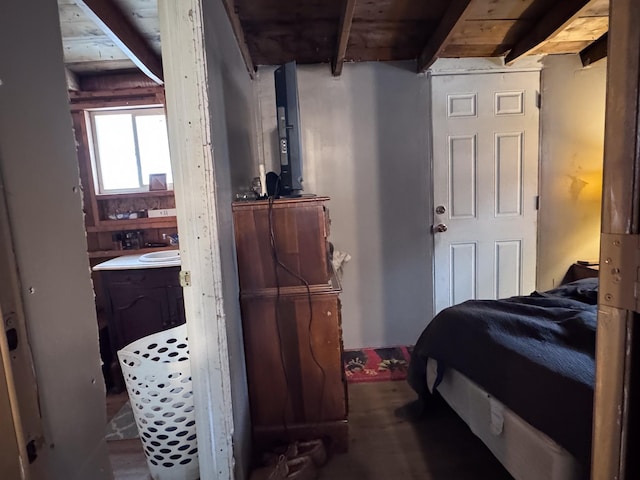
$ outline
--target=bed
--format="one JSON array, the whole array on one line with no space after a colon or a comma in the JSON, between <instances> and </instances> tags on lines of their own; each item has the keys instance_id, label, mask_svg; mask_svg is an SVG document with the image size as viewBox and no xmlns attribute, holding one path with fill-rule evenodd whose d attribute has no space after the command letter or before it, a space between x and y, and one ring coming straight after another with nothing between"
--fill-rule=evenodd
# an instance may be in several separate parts
<instances>
[{"instance_id":1,"label":"bed","mask_svg":"<svg viewBox=\"0 0 640 480\"><path fill-rule=\"evenodd\" d=\"M582 279L545 292L499 300L473 300L445 309L432 320L420 336L412 352L408 380L427 410L436 392L445 399L517 480L579 480L589 477L595 362L595 341L597 306L597 279Z\"/></svg>"}]
</instances>

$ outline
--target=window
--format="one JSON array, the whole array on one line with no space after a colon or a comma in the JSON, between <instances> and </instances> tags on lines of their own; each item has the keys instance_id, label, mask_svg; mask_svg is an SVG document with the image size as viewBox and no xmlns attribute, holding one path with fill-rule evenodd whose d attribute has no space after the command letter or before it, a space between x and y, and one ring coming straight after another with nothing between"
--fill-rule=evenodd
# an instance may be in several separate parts
<instances>
[{"instance_id":1,"label":"window","mask_svg":"<svg viewBox=\"0 0 640 480\"><path fill-rule=\"evenodd\" d=\"M98 194L148 191L149 174L165 174L169 185L173 183L170 161L165 113L162 107L150 108L97 110L89 113L93 137L93 151L94 169Z\"/></svg>"}]
</instances>

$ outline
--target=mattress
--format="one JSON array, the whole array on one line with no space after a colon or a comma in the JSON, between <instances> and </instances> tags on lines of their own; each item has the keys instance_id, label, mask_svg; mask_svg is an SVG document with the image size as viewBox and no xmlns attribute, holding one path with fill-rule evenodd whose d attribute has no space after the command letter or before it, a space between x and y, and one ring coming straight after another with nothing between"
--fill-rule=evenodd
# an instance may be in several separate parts
<instances>
[{"instance_id":1,"label":"mattress","mask_svg":"<svg viewBox=\"0 0 640 480\"><path fill-rule=\"evenodd\" d=\"M549 437L533 427L478 386L456 370L448 368L437 388L440 394L451 407L465 422L476 436L480 438L511 475L517 480L578 480L586 478L586 474L573 456ZM436 379L437 361L429 358L426 371L428 389L432 391Z\"/></svg>"}]
</instances>

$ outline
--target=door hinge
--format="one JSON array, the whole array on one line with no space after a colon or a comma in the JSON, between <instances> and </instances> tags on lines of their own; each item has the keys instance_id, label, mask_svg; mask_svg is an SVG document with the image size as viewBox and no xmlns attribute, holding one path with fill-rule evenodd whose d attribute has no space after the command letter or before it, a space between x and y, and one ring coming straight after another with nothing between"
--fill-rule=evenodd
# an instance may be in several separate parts
<instances>
[{"instance_id":1,"label":"door hinge","mask_svg":"<svg viewBox=\"0 0 640 480\"><path fill-rule=\"evenodd\" d=\"M640 312L640 304L639 300L640 284L638 274L640 263L640 235L634 234L603 234L601 236L601 257L599 291L599 304L615 308L637 312Z\"/></svg>"},{"instance_id":2,"label":"door hinge","mask_svg":"<svg viewBox=\"0 0 640 480\"><path fill-rule=\"evenodd\" d=\"M542 105L542 96L541 92L536 92L536 105L538 109L541 109Z\"/></svg>"},{"instance_id":3,"label":"door hinge","mask_svg":"<svg viewBox=\"0 0 640 480\"><path fill-rule=\"evenodd\" d=\"M540 208L540 197L538 194L535 198L535 209L537 212Z\"/></svg>"},{"instance_id":4,"label":"door hinge","mask_svg":"<svg viewBox=\"0 0 640 480\"><path fill-rule=\"evenodd\" d=\"M188 271L180 271L179 277L180 279L180 283L181 287L187 287L191 285L191 281L190 272Z\"/></svg>"}]
</instances>

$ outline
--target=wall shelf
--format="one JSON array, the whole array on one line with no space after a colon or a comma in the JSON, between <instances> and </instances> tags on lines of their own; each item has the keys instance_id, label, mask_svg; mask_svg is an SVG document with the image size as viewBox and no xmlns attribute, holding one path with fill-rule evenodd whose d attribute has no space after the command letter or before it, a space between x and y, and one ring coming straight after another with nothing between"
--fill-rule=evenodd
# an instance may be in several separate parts
<instances>
[{"instance_id":1,"label":"wall shelf","mask_svg":"<svg viewBox=\"0 0 640 480\"><path fill-rule=\"evenodd\" d=\"M171 250L175 250L179 247L173 245L172 246L147 248L124 250L108 250L94 251L88 252L89 258L113 258L128 255L140 255L144 254L158 251Z\"/></svg>"},{"instance_id":2,"label":"wall shelf","mask_svg":"<svg viewBox=\"0 0 640 480\"><path fill-rule=\"evenodd\" d=\"M97 232L105 232L127 230L138 230L158 228L175 228L177 225L177 221L176 217L162 218L144 218L128 220L114 220L102 221L97 225L88 225L86 228L89 233Z\"/></svg>"},{"instance_id":3,"label":"wall shelf","mask_svg":"<svg viewBox=\"0 0 640 480\"><path fill-rule=\"evenodd\" d=\"M117 200L131 198L138 198L161 197L166 197L174 195L174 190L164 190L160 191L153 191L137 192L129 193L107 194L96 194L96 198L98 201L105 200Z\"/></svg>"}]
</instances>

